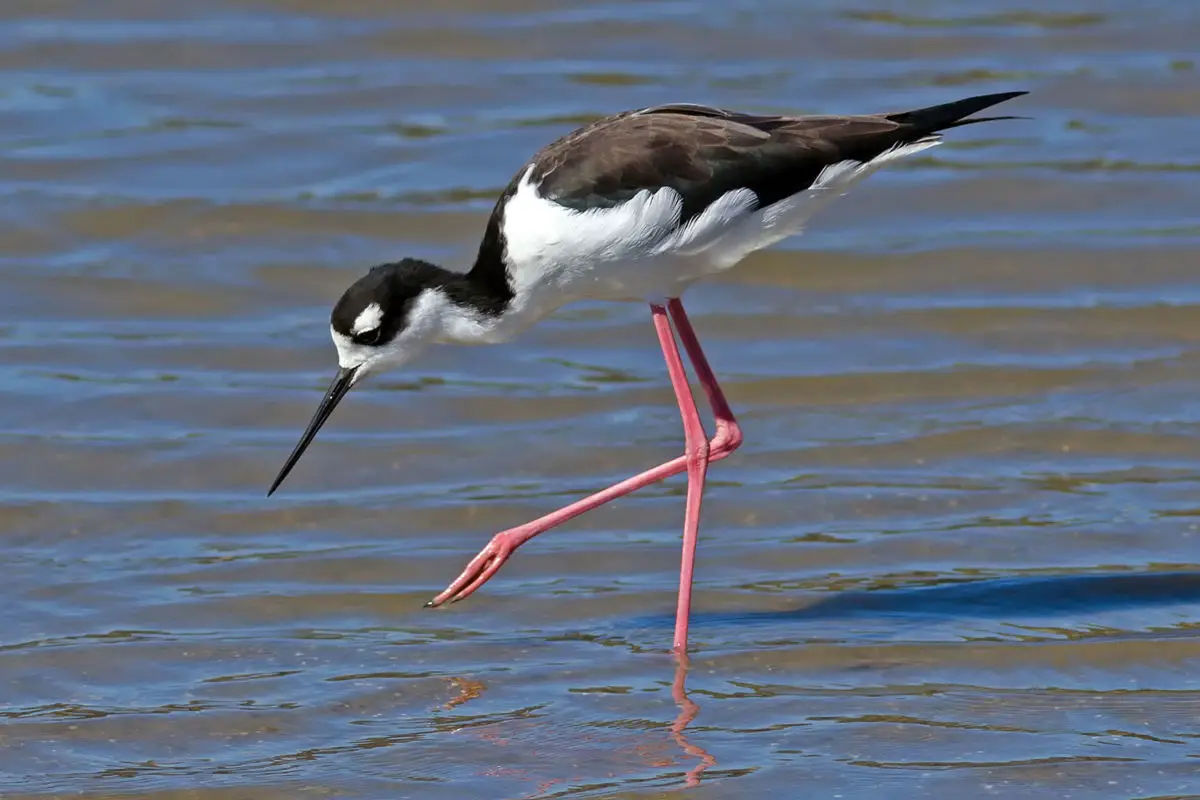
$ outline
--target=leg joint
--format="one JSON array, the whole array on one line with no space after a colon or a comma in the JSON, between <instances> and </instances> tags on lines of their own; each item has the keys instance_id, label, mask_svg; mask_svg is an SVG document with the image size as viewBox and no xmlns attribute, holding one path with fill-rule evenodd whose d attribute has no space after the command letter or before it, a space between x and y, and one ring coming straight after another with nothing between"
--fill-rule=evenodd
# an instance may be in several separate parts
<instances>
[{"instance_id":1,"label":"leg joint","mask_svg":"<svg viewBox=\"0 0 1200 800\"><path fill-rule=\"evenodd\" d=\"M696 441L687 443L685 456L690 464L706 463L712 460L712 446L709 440L705 438L700 438Z\"/></svg>"},{"instance_id":2,"label":"leg joint","mask_svg":"<svg viewBox=\"0 0 1200 800\"><path fill-rule=\"evenodd\" d=\"M716 433L710 443L710 452L709 461L719 460L729 455L737 449L743 443L743 435L740 427L735 420L718 420Z\"/></svg>"}]
</instances>

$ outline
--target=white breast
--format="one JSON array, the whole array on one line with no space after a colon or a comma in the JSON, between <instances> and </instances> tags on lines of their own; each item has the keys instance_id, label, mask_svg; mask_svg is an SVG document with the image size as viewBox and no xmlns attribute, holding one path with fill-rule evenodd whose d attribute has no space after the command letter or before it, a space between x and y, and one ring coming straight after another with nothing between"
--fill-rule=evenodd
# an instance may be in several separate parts
<instances>
[{"instance_id":1,"label":"white breast","mask_svg":"<svg viewBox=\"0 0 1200 800\"><path fill-rule=\"evenodd\" d=\"M515 292L543 312L567 302L584 299L660 301L680 294L691 282L733 266L749 254L800 232L812 214L886 163L937 145L937 139L929 139L891 149L868 162L845 161L827 167L809 188L756 211L757 197L745 187L724 194L687 224L679 226L683 198L671 188L641 191L620 206L576 211L541 196L527 170L505 207L502 229L506 242L506 257Z\"/></svg>"},{"instance_id":2,"label":"white breast","mask_svg":"<svg viewBox=\"0 0 1200 800\"><path fill-rule=\"evenodd\" d=\"M671 281L667 263L655 258L659 245L677 229L683 200L673 189L643 190L621 205L611 208L576 211L542 197L530 178L531 167L506 205L502 225L509 271L516 295L531 294L548 301L560 294L562 303L577 299L639 299L654 293L653 286Z\"/></svg>"}]
</instances>

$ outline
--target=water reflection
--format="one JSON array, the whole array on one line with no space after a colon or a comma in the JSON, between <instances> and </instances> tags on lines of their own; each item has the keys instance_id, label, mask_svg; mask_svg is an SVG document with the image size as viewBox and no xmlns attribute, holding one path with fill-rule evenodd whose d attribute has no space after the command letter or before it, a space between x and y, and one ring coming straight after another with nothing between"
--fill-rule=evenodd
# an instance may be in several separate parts
<instances>
[{"instance_id":1,"label":"water reflection","mask_svg":"<svg viewBox=\"0 0 1200 800\"><path fill-rule=\"evenodd\" d=\"M696 718L700 712L700 706L688 696L686 682L690 666L690 658L684 654L676 654L676 663L674 679L672 685L672 698L679 708L679 712L670 729L675 742L688 756L698 760L697 764L686 772L685 779L686 787L691 788L699 785L704 771L717 764L716 758L703 748L689 741L685 734L685 730Z\"/></svg>"}]
</instances>

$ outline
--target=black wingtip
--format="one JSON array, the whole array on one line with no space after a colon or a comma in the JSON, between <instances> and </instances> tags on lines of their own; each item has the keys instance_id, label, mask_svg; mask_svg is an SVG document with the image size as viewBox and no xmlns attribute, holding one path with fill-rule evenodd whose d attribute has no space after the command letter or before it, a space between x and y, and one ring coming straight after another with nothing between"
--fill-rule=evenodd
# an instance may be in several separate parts
<instances>
[{"instance_id":1,"label":"black wingtip","mask_svg":"<svg viewBox=\"0 0 1200 800\"><path fill-rule=\"evenodd\" d=\"M981 98L995 98L996 103L1022 96L1029 94L1029 90L1016 90L1012 91L979 96Z\"/></svg>"},{"instance_id":2,"label":"black wingtip","mask_svg":"<svg viewBox=\"0 0 1200 800\"><path fill-rule=\"evenodd\" d=\"M885 115L890 121L911 126L923 134L929 134L974 123L1014 118L1009 116L967 119L970 115L1015 98L1029 94L1027 90L1014 91L975 96L948 103L915 110Z\"/></svg>"},{"instance_id":3,"label":"black wingtip","mask_svg":"<svg viewBox=\"0 0 1200 800\"><path fill-rule=\"evenodd\" d=\"M423 604L423 608L435 608L436 606L433 600L430 600Z\"/></svg>"},{"instance_id":4,"label":"black wingtip","mask_svg":"<svg viewBox=\"0 0 1200 800\"><path fill-rule=\"evenodd\" d=\"M947 126L942 130L978 123L999 121L1012 120L1029 120L1033 117L1013 115L1002 115L1000 116L978 117L973 117L959 121Z\"/></svg>"}]
</instances>

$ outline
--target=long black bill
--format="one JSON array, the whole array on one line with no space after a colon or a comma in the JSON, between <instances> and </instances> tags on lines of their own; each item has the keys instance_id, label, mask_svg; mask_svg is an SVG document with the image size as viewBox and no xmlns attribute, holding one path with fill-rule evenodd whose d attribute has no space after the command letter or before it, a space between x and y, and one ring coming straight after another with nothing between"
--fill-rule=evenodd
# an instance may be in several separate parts
<instances>
[{"instance_id":1,"label":"long black bill","mask_svg":"<svg viewBox=\"0 0 1200 800\"><path fill-rule=\"evenodd\" d=\"M267 496L272 495L289 473L342 398L352 386L358 367L339 369L316 412L300 440L269 489Z\"/></svg>"}]
</instances>

